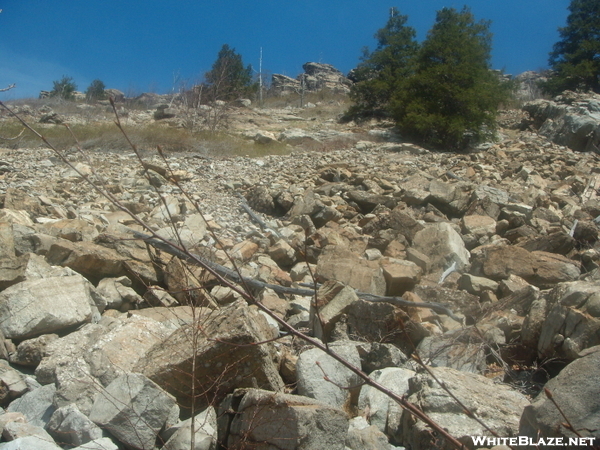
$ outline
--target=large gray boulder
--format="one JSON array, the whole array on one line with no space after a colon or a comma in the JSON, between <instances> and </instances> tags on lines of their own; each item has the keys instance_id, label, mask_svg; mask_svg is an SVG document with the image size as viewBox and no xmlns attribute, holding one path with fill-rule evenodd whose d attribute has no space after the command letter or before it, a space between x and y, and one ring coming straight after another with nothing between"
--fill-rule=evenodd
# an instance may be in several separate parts
<instances>
[{"instance_id":1,"label":"large gray boulder","mask_svg":"<svg viewBox=\"0 0 600 450\"><path fill-rule=\"evenodd\" d=\"M368 385L364 385L361 389L358 404L359 409L365 414L369 423L389 436L397 438L401 422L402 412L402 408L397 403L384 393ZM409 391L409 379L417 374L413 371L408 369L397 367L388 367L380 370L377 370L369 375L373 380L382 385L399 396L404 396Z\"/></svg>"},{"instance_id":2,"label":"large gray boulder","mask_svg":"<svg viewBox=\"0 0 600 450\"><path fill-rule=\"evenodd\" d=\"M359 385L360 380L356 374L336 360L318 348L313 348L302 352L299 356L296 367L298 383L298 393L303 396L313 398L340 409L350 406L353 390L347 388ZM340 341L329 345L330 349L355 366L360 368L360 357L355 344L350 341Z\"/></svg>"},{"instance_id":3,"label":"large gray boulder","mask_svg":"<svg viewBox=\"0 0 600 450\"><path fill-rule=\"evenodd\" d=\"M574 361L567 366L544 386L549 390L555 401L566 415L570 423L581 436L600 438L600 412L598 408L598 400L600 396L600 386L597 376L600 371L600 346L596 346L581 352L581 358ZM572 432L564 427L565 420L554 404L542 391L524 410L520 422L519 435L535 438L539 436L546 437L559 437L570 438L577 436Z\"/></svg>"},{"instance_id":4,"label":"large gray boulder","mask_svg":"<svg viewBox=\"0 0 600 450\"><path fill-rule=\"evenodd\" d=\"M243 302L239 301L197 318L197 322L191 325L185 325L171 334L168 338L154 345L138 363L133 367L133 371L144 374L177 398L181 405L190 406L193 389L203 395L196 398L196 406L200 408L205 407L239 387L250 387L256 384L262 388L275 391L282 389L284 385L274 361L274 349L272 343L256 344L272 339L272 329L263 316ZM195 360L196 372L191 371Z\"/></svg>"},{"instance_id":5,"label":"large gray boulder","mask_svg":"<svg viewBox=\"0 0 600 450\"><path fill-rule=\"evenodd\" d=\"M538 133L558 144L567 146L575 151L597 151L600 144L600 95L591 93L583 94L578 94L571 92L566 92L552 100L535 100L524 105L523 109L529 113L533 120L534 126L538 129Z\"/></svg>"},{"instance_id":6,"label":"large gray boulder","mask_svg":"<svg viewBox=\"0 0 600 450\"><path fill-rule=\"evenodd\" d=\"M557 356L571 360L578 358L581 351L589 347L600 345L600 282L575 281L557 285L550 293L545 308L548 313L542 326L538 346L538 353L543 357L550 357Z\"/></svg>"},{"instance_id":7,"label":"large gray boulder","mask_svg":"<svg viewBox=\"0 0 600 450\"><path fill-rule=\"evenodd\" d=\"M192 446L192 418L188 419L170 428L167 433L171 434L164 446L162 450L215 450L217 443L217 419L214 407L211 406L194 417L194 446Z\"/></svg>"},{"instance_id":8,"label":"large gray boulder","mask_svg":"<svg viewBox=\"0 0 600 450\"><path fill-rule=\"evenodd\" d=\"M82 445L71 449L72 450L119 450L120 447L113 442L110 438L104 437L102 438L93 440Z\"/></svg>"},{"instance_id":9,"label":"large gray boulder","mask_svg":"<svg viewBox=\"0 0 600 450\"><path fill-rule=\"evenodd\" d=\"M506 386L497 384L482 375L468 373L445 367L439 367L430 369L465 406L500 436L512 436L517 434L521 412L529 404L529 400L523 395ZM460 440L470 442L470 436L481 436L490 434L480 423L465 414L462 407L432 378L427 374L421 374L411 378L409 385L408 401L413 403L451 435ZM418 421L405 410L402 419L402 444L414 450L423 450L432 448L432 437L430 428L422 422Z\"/></svg>"},{"instance_id":10,"label":"large gray boulder","mask_svg":"<svg viewBox=\"0 0 600 450\"><path fill-rule=\"evenodd\" d=\"M0 293L0 329L7 338L21 340L60 330L92 321L95 316L97 321L98 311L95 305L96 294L92 285L82 276L76 274L71 276L47 278L21 282L6 289Z\"/></svg>"},{"instance_id":11,"label":"large gray boulder","mask_svg":"<svg viewBox=\"0 0 600 450\"><path fill-rule=\"evenodd\" d=\"M49 343L45 349L45 355L36 370L36 375L43 383L55 383L57 387L55 403L59 408L74 402L84 414L89 414L94 398L102 386L106 386L119 376L131 371L134 366L146 353L151 347L167 338L173 329L151 318L138 315L134 315L124 320L104 318L101 324L88 324L77 331Z\"/></svg>"},{"instance_id":12,"label":"large gray boulder","mask_svg":"<svg viewBox=\"0 0 600 450\"><path fill-rule=\"evenodd\" d=\"M57 442L66 443L76 446L81 445L93 440L102 438L103 434L102 430L80 411L75 404L70 404L55 411L45 428Z\"/></svg>"},{"instance_id":13,"label":"large gray boulder","mask_svg":"<svg viewBox=\"0 0 600 450\"><path fill-rule=\"evenodd\" d=\"M23 414L29 423L36 426L43 427L48 423L53 414L56 409L53 404L53 399L56 391L56 387L52 383L34 390L25 394L12 402L7 409L8 412L18 412Z\"/></svg>"},{"instance_id":14,"label":"large gray boulder","mask_svg":"<svg viewBox=\"0 0 600 450\"><path fill-rule=\"evenodd\" d=\"M219 407L219 430L223 430L222 436L228 428L230 433L226 436L227 448L250 448L258 450L268 450L276 448L283 450L343 450L348 428L348 419L346 413L339 409L314 399L301 396L270 392L257 389L238 390ZM231 414L220 414L224 412Z\"/></svg>"},{"instance_id":15,"label":"large gray boulder","mask_svg":"<svg viewBox=\"0 0 600 450\"><path fill-rule=\"evenodd\" d=\"M116 379L99 394L92 407L89 418L99 426L107 430L121 442L136 449L151 450L155 448L156 439L160 431L170 419L180 414L175 399L146 377L140 374L125 374Z\"/></svg>"},{"instance_id":16,"label":"large gray boulder","mask_svg":"<svg viewBox=\"0 0 600 450\"><path fill-rule=\"evenodd\" d=\"M38 436L29 436L16 439L6 443L0 444L0 449L3 450L62 450L62 448L52 441L42 438Z\"/></svg>"},{"instance_id":17,"label":"large gray boulder","mask_svg":"<svg viewBox=\"0 0 600 450\"><path fill-rule=\"evenodd\" d=\"M349 249L341 246L327 245L318 260L317 266L315 274L318 281L335 280L348 285L360 291L377 295L386 295L386 281L381 268L377 261L368 261Z\"/></svg>"}]
</instances>

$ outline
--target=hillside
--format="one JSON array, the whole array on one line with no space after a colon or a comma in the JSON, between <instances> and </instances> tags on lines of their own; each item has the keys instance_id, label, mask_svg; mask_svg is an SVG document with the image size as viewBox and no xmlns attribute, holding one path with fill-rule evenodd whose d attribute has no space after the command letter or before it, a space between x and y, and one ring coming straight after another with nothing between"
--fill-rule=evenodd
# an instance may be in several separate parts
<instances>
[{"instance_id":1,"label":"hillside","mask_svg":"<svg viewBox=\"0 0 600 450\"><path fill-rule=\"evenodd\" d=\"M600 326L598 230L600 175L598 154L600 98L567 93L553 101L536 99L522 109L502 111L498 139L465 153L435 152L402 140L386 122L339 123L349 101L344 93L321 90L307 94L300 109L297 91L268 99L262 107L246 102L189 108L181 98L151 96L115 104L125 131L139 147L141 162L115 125L110 106L38 101L11 105L20 116L57 145L58 153L25 134L5 111L0 118L2 140L0 151L0 318L2 370L3 448L82 448L93 440L98 448L191 449L191 414L194 419L196 448L385 449L453 448L452 436L472 448L488 448L500 441L477 444L470 436L549 438L600 437L600 417L597 410ZM396 404L361 378L361 371L397 395ZM355 368L350 369L324 353L323 343ZM195 262L163 242L161 237L196 256ZM410 413L413 404L427 416L427 424ZM71 124L81 152L60 122ZM569 427L554 403L568 414ZM162 144L164 158L154 149Z\"/></svg>"}]
</instances>

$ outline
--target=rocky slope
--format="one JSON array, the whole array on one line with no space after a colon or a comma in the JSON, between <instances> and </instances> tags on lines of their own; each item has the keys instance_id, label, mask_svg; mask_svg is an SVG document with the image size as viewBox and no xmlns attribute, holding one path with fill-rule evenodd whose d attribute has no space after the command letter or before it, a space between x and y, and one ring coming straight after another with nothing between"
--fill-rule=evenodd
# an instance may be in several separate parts
<instances>
[{"instance_id":1,"label":"rocky slope","mask_svg":"<svg viewBox=\"0 0 600 450\"><path fill-rule=\"evenodd\" d=\"M70 169L50 149L0 149L0 319L0 361L2 448L98 448L189 449L194 422L196 448L388 449L398 447L425 449L433 446L431 431L380 392L361 384L356 375L319 350L280 332L280 325L206 272L132 238L141 224L87 184L82 175L88 176L159 235L176 240L205 259L229 268L234 261L243 276L277 286L317 289L317 296L278 294L270 287L253 293L281 319L325 343L383 385L412 402L455 437L476 448L469 436L490 434L432 379L436 377L498 436L576 437L541 390L545 384L580 435L599 437L598 386L591 375L600 369L600 315L598 237L600 166L595 153L577 153L531 131L505 130L501 141L469 154L436 153L398 140L385 129L368 130L319 120L301 130L312 139L345 136L348 148L325 152L302 150L307 138L286 140L293 149L289 155L221 158L187 153L145 157L145 172L134 154L110 151L69 152ZM267 114L262 110L238 110L239 134L270 133L283 142L293 128L281 115L303 118L296 109ZM388 297L429 304L430 308L397 306ZM256 224L242 207L246 202L265 224ZM416 362L416 355L431 368L429 372Z\"/></svg>"}]
</instances>

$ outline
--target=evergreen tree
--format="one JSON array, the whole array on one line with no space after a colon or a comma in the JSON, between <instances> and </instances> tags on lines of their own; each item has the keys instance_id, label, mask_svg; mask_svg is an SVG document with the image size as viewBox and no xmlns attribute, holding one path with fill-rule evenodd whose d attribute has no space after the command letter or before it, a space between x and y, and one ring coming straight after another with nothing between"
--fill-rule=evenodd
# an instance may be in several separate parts
<instances>
[{"instance_id":1,"label":"evergreen tree","mask_svg":"<svg viewBox=\"0 0 600 450\"><path fill-rule=\"evenodd\" d=\"M438 11L435 23L422 44L416 57L414 74L403 84L403 88L395 91L392 107L393 115L403 135L432 146L450 150L459 150L493 135L496 114L499 104L510 96L510 85L502 82L498 74L490 70L492 36L489 30L490 21L477 21L466 6L461 12L453 8L445 8Z\"/></svg>"},{"instance_id":2,"label":"evergreen tree","mask_svg":"<svg viewBox=\"0 0 600 450\"><path fill-rule=\"evenodd\" d=\"M224 44L218 54L217 60L214 63L211 70L205 74L205 78L209 85L209 91L211 100L222 100L227 101L246 96L253 92L256 86L252 82L252 66L244 67L241 55L237 54L234 49Z\"/></svg>"},{"instance_id":3,"label":"evergreen tree","mask_svg":"<svg viewBox=\"0 0 600 450\"><path fill-rule=\"evenodd\" d=\"M387 116L388 103L393 93L399 86L412 72L412 61L419 45L415 40L416 32L413 27L406 26L407 16L401 15L396 8L391 8L389 19L385 27L378 30L374 37L377 41L377 49L371 53L367 48L363 49L362 61L352 73L352 77L356 83L351 87L350 97L355 103L347 113L347 118L359 118L363 116Z\"/></svg>"},{"instance_id":4,"label":"evergreen tree","mask_svg":"<svg viewBox=\"0 0 600 450\"><path fill-rule=\"evenodd\" d=\"M74 82L72 77L63 76L61 80L53 81L53 88L49 95L52 97L58 97L65 100L70 100L74 99L74 94L77 88L76 84Z\"/></svg>"},{"instance_id":5,"label":"evergreen tree","mask_svg":"<svg viewBox=\"0 0 600 450\"><path fill-rule=\"evenodd\" d=\"M105 90L105 84L100 80L97 79L92 81L86 91L86 98L88 102L93 102L99 100L105 99L106 95Z\"/></svg>"},{"instance_id":6,"label":"evergreen tree","mask_svg":"<svg viewBox=\"0 0 600 450\"><path fill-rule=\"evenodd\" d=\"M572 0L568 8L570 13L567 19L567 25L563 28L558 28L561 40L555 44L549 58L550 66L556 73L542 86L547 92L554 95L566 90L592 90L600 94L600 2L596 0Z\"/></svg>"}]
</instances>

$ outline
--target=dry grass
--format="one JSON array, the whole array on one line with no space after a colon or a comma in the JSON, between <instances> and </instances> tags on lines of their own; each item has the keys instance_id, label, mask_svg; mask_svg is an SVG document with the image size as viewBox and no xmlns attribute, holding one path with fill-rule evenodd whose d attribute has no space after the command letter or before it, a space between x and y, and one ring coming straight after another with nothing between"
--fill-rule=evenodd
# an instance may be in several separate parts
<instances>
[{"instance_id":1,"label":"dry grass","mask_svg":"<svg viewBox=\"0 0 600 450\"><path fill-rule=\"evenodd\" d=\"M194 132L181 128L171 127L156 123L146 125L126 127L132 142L142 150L154 150L159 145L167 152L189 152L200 153L206 156L246 156L255 157L270 154L285 154L290 151L285 145L279 144L264 146L224 133L210 133L206 131L198 131ZM71 128L83 149L95 151L130 151L129 147L123 136L113 123L88 123L86 124L73 124ZM10 139L20 134L23 127L14 120L5 120L0 123L0 147L13 148L28 148L44 146L39 139L29 132L25 132L17 139ZM72 136L66 127L59 125L35 124L35 128L40 132L61 151L73 148L74 144Z\"/></svg>"}]
</instances>

